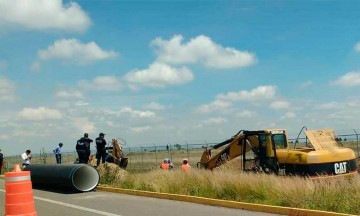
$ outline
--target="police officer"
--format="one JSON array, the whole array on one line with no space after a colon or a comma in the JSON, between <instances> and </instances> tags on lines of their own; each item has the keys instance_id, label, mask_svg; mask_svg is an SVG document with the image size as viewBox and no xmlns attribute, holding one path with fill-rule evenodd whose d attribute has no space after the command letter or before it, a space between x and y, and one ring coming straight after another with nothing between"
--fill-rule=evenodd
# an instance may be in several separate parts
<instances>
[{"instance_id":1,"label":"police officer","mask_svg":"<svg viewBox=\"0 0 360 216\"><path fill-rule=\"evenodd\" d=\"M87 155L87 149L84 138L83 136L82 138L80 138L77 142L76 146L76 150L78 155L80 165L81 164L86 164L88 160Z\"/></svg>"},{"instance_id":2,"label":"police officer","mask_svg":"<svg viewBox=\"0 0 360 216\"><path fill-rule=\"evenodd\" d=\"M96 155L97 161L97 166L101 165L100 164L100 158L103 164L104 162L105 164L105 159L107 154L106 151L106 144L107 144L105 139L104 138L105 134L104 133L100 133L98 138L96 138L96 147L97 151Z\"/></svg>"},{"instance_id":3,"label":"police officer","mask_svg":"<svg viewBox=\"0 0 360 216\"><path fill-rule=\"evenodd\" d=\"M85 133L83 138L82 138L86 147L86 154L87 160L86 160L88 163L90 155L91 154L90 143L94 141L88 137L88 133Z\"/></svg>"}]
</instances>

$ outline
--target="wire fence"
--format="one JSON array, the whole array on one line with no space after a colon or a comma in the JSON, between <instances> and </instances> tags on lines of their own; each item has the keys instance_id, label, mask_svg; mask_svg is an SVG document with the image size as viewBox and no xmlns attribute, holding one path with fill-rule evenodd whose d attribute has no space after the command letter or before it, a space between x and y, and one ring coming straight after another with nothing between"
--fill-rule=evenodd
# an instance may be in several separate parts
<instances>
[{"instance_id":1,"label":"wire fence","mask_svg":"<svg viewBox=\"0 0 360 216\"><path fill-rule=\"evenodd\" d=\"M205 141L202 143L190 143L178 144L180 143L162 145L142 146L135 147L123 146L123 151L126 157L128 157L128 170L145 170L158 169L161 163L165 158L169 158L173 163L175 167L180 167L181 165L182 158L188 158L189 162L191 166L196 166L197 162L199 162L205 148L210 148L219 142L209 142ZM344 147L348 147L354 150L357 157L360 157L359 143L360 135L354 128L354 133L337 134L337 138ZM31 164L56 164L55 154L43 151L38 154L32 154ZM13 168L15 164L21 164L22 161L20 155L15 155L13 156L8 156L4 158L5 162L5 171ZM77 158L76 150L71 152L62 152L62 164L71 164L75 162ZM289 144L291 149L298 144L304 144L306 141L306 137L298 137L289 138ZM91 154L96 154L96 152L92 150ZM216 150L212 152L216 154Z\"/></svg>"}]
</instances>

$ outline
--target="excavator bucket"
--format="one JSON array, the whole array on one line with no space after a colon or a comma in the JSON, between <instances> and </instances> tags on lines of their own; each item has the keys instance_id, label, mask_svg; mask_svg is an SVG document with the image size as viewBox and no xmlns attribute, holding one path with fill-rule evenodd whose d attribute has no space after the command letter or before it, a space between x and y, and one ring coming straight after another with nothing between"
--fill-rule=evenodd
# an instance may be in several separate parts
<instances>
[{"instance_id":1,"label":"excavator bucket","mask_svg":"<svg viewBox=\"0 0 360 216\"><path fill-rule=\"evenodd\" d=\"M125 157L123 158L122 158L119 165L122 169L126 169L126 168L128 164L128 159L129 158Z\"/></svg>"}]
</instances>

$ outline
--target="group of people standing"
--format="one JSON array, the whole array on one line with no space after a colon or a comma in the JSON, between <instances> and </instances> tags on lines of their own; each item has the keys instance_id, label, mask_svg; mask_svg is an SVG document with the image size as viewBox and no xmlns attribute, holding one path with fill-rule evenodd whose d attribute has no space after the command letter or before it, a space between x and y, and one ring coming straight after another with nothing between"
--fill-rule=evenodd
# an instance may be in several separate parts
<instances>
[{"instance_id":1,"label":"group of people standing","mask_svg":"<svg viewBox=\"0 0 360 216\"><path fill-rule=\"evenodd\" d=\"M93 140L89 138L89 137L88 133L85 133L83 137L78 140L76 145L76 149L78 156L80 165L81 164L86 164L89 162L89 158L91 153L91 149L90 147ZM100 132L99 137L98 136L95 140L96 147L97 153L96 151L97 166L101 165L100 164L100 160L103 163L105 163L105 159L107 154L106 151L106 146L107 144L105 138L105 134Z\"/></svg>"},{"instance_id":2,"label":"group of people standing","mask_svg":"<svg viewBox=\"0 0 360 216\"><path fill-rule=\"evenodd\" d=\"M94 140L90 139L88 133L85 133L84 136L77 140L76 145L76 151L78 155L78 163L83 164L88 164L91 153L91 144ZM100 132L99 137L98 136L95 140L96 146L97 153L96 151L97 167L100 163L100 161L105 164L105 159L107 154L106 151L106 146L107 144L105 138L105 134ZM62 163L62 153L61 148L63 147L63 143L59 143L59 144L53 151L55 155L57 165ZM25 152L22 156L24 161L26 156ZM29 159L26 163L30 164L30 163Z\"/></svg>"}]
</instances>

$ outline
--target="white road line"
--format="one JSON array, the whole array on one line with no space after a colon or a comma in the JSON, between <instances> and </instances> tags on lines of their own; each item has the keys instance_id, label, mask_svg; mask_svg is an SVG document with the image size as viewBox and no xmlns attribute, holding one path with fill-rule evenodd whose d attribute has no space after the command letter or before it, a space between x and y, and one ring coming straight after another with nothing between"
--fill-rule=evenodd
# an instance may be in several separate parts
<instances>
[{"instance_id":1,"label":"white road line","mask_svg":"<svg viewBox=\"0 0 360 216\"><path fill-rule=\"evenodd\" d=\"M34 199L59 205L72 208L81 210L89 212L94 213L101 215L110 216L121 216L123 215L115 214L98 210L84 207L79 206L66 203L53 200L39 197L35 196L34 195ZM5 190L0 189L1 192L5 192Z\"/></svg>"}]
</instances>

